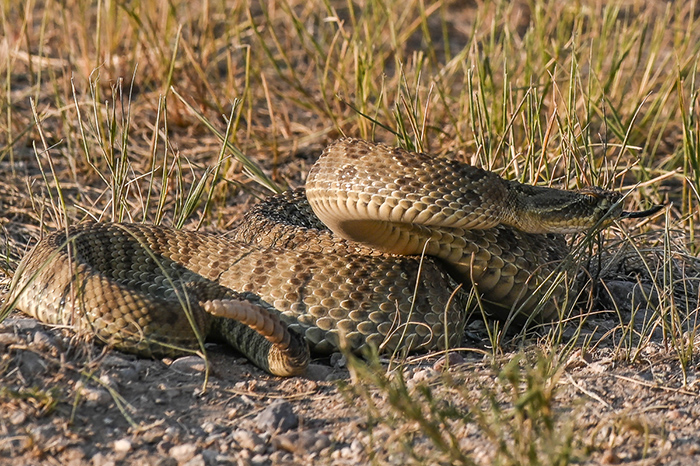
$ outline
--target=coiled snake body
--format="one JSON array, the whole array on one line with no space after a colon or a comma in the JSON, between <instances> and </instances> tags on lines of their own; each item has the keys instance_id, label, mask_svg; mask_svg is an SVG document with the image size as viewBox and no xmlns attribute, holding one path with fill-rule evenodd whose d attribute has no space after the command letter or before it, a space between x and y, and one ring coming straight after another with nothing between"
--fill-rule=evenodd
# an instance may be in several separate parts
<instances>
[{"instance_id":1,"label":"coiled snake body","mask_svg":"<svg viewBox=\"0 0 700 466\"><path fill-rule=\"evenodd\" d=\"M315 351L328 353L342 347L359 352L366 347L389 349L398 347L431 349L460 345L465 316L465 293L453 293L458 282L473 286L480 298L500 317L515 313L551 320L566 294L565 286L552 278L557 265L568 252L560 234L581 231L628 215L619 205L620 194L594 188L577 192L525 185L505 180L491 172L457 162L354 139L342 139L328 146L309 174L305 189L281 194L254 208L231 237L139 224L85 223L45 237L22 261L16 272L7 303L47 323L92 330L101 340L120 349L144 355L178 354L200 345L198 337L217 336L227 341L260 367L278 375L303 373L309 358L307 344Z\"/></svg>"}]
</instances>

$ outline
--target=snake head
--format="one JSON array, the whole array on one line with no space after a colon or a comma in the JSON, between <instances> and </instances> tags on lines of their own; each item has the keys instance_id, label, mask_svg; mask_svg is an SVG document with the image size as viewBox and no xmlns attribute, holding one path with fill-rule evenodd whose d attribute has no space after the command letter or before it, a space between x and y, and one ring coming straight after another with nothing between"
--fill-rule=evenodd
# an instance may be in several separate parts
<instances>
[{"instance_id":1,"label":"snake head","mask_svg":"<svg viewBox=\"0 0 700 466\"><path fill-rule=\"evenodd\" d=\"M623 197L621 194L594 187L590 187L578 191L579 193L592 197L589 200L593 206L597 206L604 212L607 207L607 212L600 219L602 222L601 228L607 226L613 221L617 219L630 219L645 218L653 215L663 209L665 205L654 205L648 209L640 211L626 211L622 210L621 201ZM612 205L609 203L614 200Z\"/></svg>"},{"instance_id":2,"label":"snake head","mask_svg":"<svg viewBox=\"0 0 700 466\"><path fill-rule=\"evenodd\" d=\"M585 188L578 191L572 191L536 186L518 184L511 184L511 194L514 198L511 204L510 218L503 222L528 233L548 233L567 234L585 231L597 226L602 227L608 226L613 220L620 218L623 212L620 202L622 195L616 192L604 190L596 187Z\"/></svg>"},{"instance_id":3,"label":"snake head","mask_svg":"<svg viewBox=\"0 0 700 466\"><path fill-rule=\"evenodd\" d=\"M582 229L577 231L587 230L596 227L603 228L608 226L615 220L622 217L623 210L621 201L623 197L621 193L607 190L593 186L580 189L574 192L581 196L581 201L578 205L572 206L572 210L583 219L587 219L582 224Z\"/></svg>"},{"instance_id":4,"label":"snake head","mask_svg":"<svg viewBox=\"0 0 700 466\"><path fill-rule=\"evenodd\" d=\"M659 211L664 206L655 206L647 210L634 212L624 211L621 202L623 195L617 192L605 190L597 187L584 188L577 191L568 191L550 188L525 185L518 185L515 189L515 198L510 219L506 223L528 233L554 233L565 234L582 232L595 228L605 228L618 219L647 217Z\"/></svg>"}]
</instances>

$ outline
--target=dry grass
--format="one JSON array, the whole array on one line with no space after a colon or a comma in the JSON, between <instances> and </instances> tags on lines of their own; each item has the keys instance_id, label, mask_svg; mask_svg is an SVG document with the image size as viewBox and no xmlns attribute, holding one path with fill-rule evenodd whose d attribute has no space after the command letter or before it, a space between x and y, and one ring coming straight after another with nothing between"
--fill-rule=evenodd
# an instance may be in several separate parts
<instances>
[{"instance_id":1,"label":"dry grass","mask_svg":"<svg viewBox=\"0 0 700 466\"><path fill-rule=\"evenodd\" d=\"M686 318L689 308L673 292L683 282L696 294L698 284L671 269L671 256L699 253L700 139L698 73L700 54L700 10L695 1L444 1L411 0L226 2L5 1L0 4L0 103L0 171L3 177L4 270L11 271L29 243L44 233L87 218L160 222L179 226L228 228L250 199L290 185L297 186L321 147L340 135L360 136L459 158L521 181L572 188L593 185L629 192L624 204L630 210L664 202L668 210L650 221L620 223L605 233L609 243L647 244L663 251L662 269L655 284L659 298L653 314L640 331L625 315L605 337L621 360L638 361L659 328L670 357L678 362L685 386L693 369L697 331L696 320ZM493 444L503 464L566 464L577 434L564 422L565 440L557 445L540 441L560 424L550 405L566 356L577 347L595 351L604 339L556 326L543 332L539 344L527 339L525 353L537 345L544 354L517 372L527 358L503 364L500 354L502 344L514 346L498 326L491 329L492 360L500 377L493 393L512 388L510 405L525 410L471 418ZM409 411L414 393L389 379L365 377L374 389L396 399L393 418L431 428L447 421L429 416L448 416L419 395L430 415ZM436 461L471 463L471 459L451 438L430 437L439 454ZM522 384L542 395L542 404L519 403ZM499 431L514 421L525 430Z\"/></svg>"}]
</instances>

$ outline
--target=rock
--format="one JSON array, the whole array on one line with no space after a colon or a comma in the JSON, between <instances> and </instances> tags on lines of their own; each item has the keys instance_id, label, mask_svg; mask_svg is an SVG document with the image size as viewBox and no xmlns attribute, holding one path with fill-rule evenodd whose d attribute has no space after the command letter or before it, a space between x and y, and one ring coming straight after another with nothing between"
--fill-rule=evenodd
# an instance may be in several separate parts
<instances>
[{"instance_id":1,"label":"rock","mask_svg":"<svg viewBox=\"0 0 700 466\"><path fill-rule=\"evenodd\" d=\"M9 420L12 425L18 425L22 424L26 421L27 417L26 413L24 411L20 410L16 410L10 415Z\"/></svg>"},{"instance_id":2,"label":"rock","mask_svg":"<svg viewBox=\"0 0 700 466\"><path fill-rule=\"evenodd\" d=\"M202 423L201 428L205 433L211 434L216 428L216 426L213 422L209 421L204 421L206 422Z\"/></svg>"},{"instance_id":3,"label":"rock","mask_svg":"<svg viewBox=\"0 0 700 466\"><path fill-rule=\"evenodd\" d=\"M158 427L148 429L143 432L140 439L149 444L156 443L162 440L165 432L164 428Z\"/></svg>"},{"instance_id":4,"label":"rock","mask_svg":"<svg viewBox=\"0 0 700 466\"><path fill-rule=\"evenodd\" d=\"M169 454L172 458L176 459L178 463L184 463L192 459L195 455L197 451L197 446L192 443L187 443L183 444L174 446L170 449Z\"/></svg>"},{"instance_id":5,"label":"rock","mask_svg":"<svg viewBox=\"0 0 700 466\"><path fill-rule=\"evenodd\" d=\"M328 436L317 431L306 430L299 432L294 432L283 434L273 437L272 444L276 449L281 449L299 455L307 455L310 453L318 452L330 446L332 442Z\"/></svg>"},{"instance_id":6,"label":"rock","mask_svg":"<svg viewBox=\"0 0 700 466\"><path fill-rule=\"evenodd\" d=\"M117 368L130 367L134 367L135 362L128 359L122 354L111 353L106 355L102 360L102 367Z\"/></svg>"},{"instance_id":7,"label":"rock","mask_svg":"<svg viewBox=\"0 0 700 466\"><path fill-rule=\"evenodd\" d=\"M197 356L186 356L177 359L169 366L171 369L178 373L186 375L198 375L204 373L206 370L206 362L201 358Z\"/></svg>"},{"instance_id":8,"label":"rock","mask_svg":"<svg viewBox=\"0 0 700 466\"><path fill-rule=\"evenodd\" d=\"M127 385L130 383L137 382L139 379L139 371L135 368L131 368L128 367L116 369L113 373L113 378L118 384L123 385Z\"/></svg>"},{"instance_id":9,"label":"rock","mask_svg":"<svg viewBox=\"0 0 700 466\"><path fill-rule=\"evenodd\" d=\"M258 453L263 451L265 446L265 442L256 434L247 430L241 429L233 432L232 435L233 440L242 448L248 450Z\"/></svg>"},{"instance_id":10,"label":"rock","mask_svg":"<svg viewBox=\"0 0 700 466\"><path fill-rule=\"evenodd\" d=\"M108 457L101 453L97 453L91 458L91 462L93 466L112 466L116 464L115 462L108 459Z\"/></svg>"},{"instance_id":11,"label":"rock","mask_svg":"<svg viewBox=\"0 0 700 466\"><path fill-rule=\"evenodd\" d=\"M347 365L347 358L341 353L336 353L338 352L331 354L330 359L330 365L334 368L345 368Z\"/></svg>"},{"instance_id":12,"label":"rock","mask_svg":"<svg viewBox=\"0 0 700 466\"><path fill-rule=\"evenodd\" d=\"M12 325L19 330L33 330L39 327L39 323L37 320L30 318L18 318L11 321ZM7 323L10 323L8 318Z\"/></svg>"},{"instance_id":13,"label":"rock","mask_svg":"<svg viewBox=\"0 0 700 466\"><path fill-rule=\"evenodd\" d=\"M426 384L434 380L438 374L434 369L430 368L421 368L423 369L416 370L411 377L406 380L406 385L409 389L413 389L421 384Z\"/></svg>"},{"instance_id":14,"label":"rock","mask_svg":"<svg viewBox=\"0 0 700 466\"><path fill-rule=\"evenodd\" d=\"M49 424L44 424L37 427L33 429L32 434L35 443L40 444L45 444L49 442L52 438L58 435L58 431L55 425Z\"/></svg>"},{"instance_id":15,"label":"rock","mask_svg":"<svg viewBox=\"0 0 700 466\"><path fill-rule=\"evenodd\" d=\"M3 332L5 333L0 333L0 349L4 352L8 346L20 344L23 340L21 338L13 333L7 333Z\"/></svg>"},{"instance_id":16,"label":"rock","mask_svg":"<svg viewBox=\"0 0 700 466\"><path fill-rule=\"evenodd\" d=\"M76 387L85 402L87 406L93 407L106 405L112 401L112 397L106 389L88 386L83 384L82 382L77 382Z\"/></svg>"},{"instance_id":17,"label":"rock","mask_svg":"<svg viewBox=\"0 0 700 466\"><path fill-rule=\"evenodd\" d=\"M108 371L115 382L122 385L137 381L139 377L140 363L142 361L133 361L122 355L114 354L107 354L102 361L102 369Z\"/></svg>"},{"instance_id":18,"label":"rock","mask_svg":"<svg viewBox=\"0 0 700 466\"><path fill-rule=\"evenodd\" d=\"M225 464L227 460L224 456L219 454L219 452L211 449L204 449L200 454L206 466L213 466L221 464Z\"/></svg>"},{"instance_id":19,"label":"rock","mask_svg":"<svg viewBox=\"0 0 700 466\"><path fill-rule=\"evenodd\" d=\"M61 349L57 343L55 339L48 334L42 331L38 331L34 333L33 344L38 350L48 352L55 354Z\"/></svg>"},{"instance_id":20,"label":"rock","mask_svg":"<svg viewBox=\"0 0 700 466\"><path fill-rule=\"evenodd\" d=\"M332 368L328 366L317 364L310 364L307 369L305 376L307 379L315 381L324 381L328 379L334 372Z\"/></svg>"},{"instance_id":21,"label":"rock","mask_svg":"<svg viewBox=\"0 0 700 466\"><path fill-rule=\"evenodd\" d=\"M43 375L47 369L47 364L39 354L31 351L18 351L15 360L20 371L25 378L31 379L35 376Z\"/></svg>"},{"instance_id":22,"label":"rock","mask_svg":"<svg viewBox=\"0 0 700 466\"><path fill-rule=\"evenodd\" d=\"M85 464L85 453L81 449L73 447L69 447L62 452L62 464L69 466L79 466Z\"/></svg>"},{"instance_id":23,"label":"rock","mask_svg":"<svg viewBox=\"0 0 700 466\"><path fill-rule=\"evenodd\" d=\"M185 463L184 464L183 466L207 466L203 456L200 454L194 457Z\"/></svg>"},{"instance_id":24,"label":"rock","mask_svg":"<svg viewBox=\"0 0 700 466\"><path fill-rule=\"evenodd\" d=\"M436 361L433 366L433 370L440 372L446 369L452 368L454 366L465 363L464 357L460 354L456 352L449 352L447 355L443 356Z\"/></svg>"},{"instance_id":25,"label":"rock","mask_svg":"<svg viewBox=\"0 0 700 466\"><path fill-rule=\"evenodd\" d=\"M128 439L121 439L114 442L113 448L116 453L128 453L132 448L132 444L130 440Z\"/></svg>"},{"instance_id":26,"label":"rock","mask_svg":"<svg viewBox=\"0 0 700 466\"><path fill-rule=\"evenodd\" d=\"M292 406L288 401L280 400L275 402L258 414L255 420L257 426L260 430L279 433L287 431L298 426L298 417L294 412Z\"/></svg>"},{"instance_id":27,"label":"rock","mask_svg":"<svg viewBox=\"0 0 700 466\"><path fill-rule=\"evenodd\" d=\"M157 466L178 466L178 464L177 460L171 457L163 457L158 460L155 464Z\"/></svg>"}]
</instances>

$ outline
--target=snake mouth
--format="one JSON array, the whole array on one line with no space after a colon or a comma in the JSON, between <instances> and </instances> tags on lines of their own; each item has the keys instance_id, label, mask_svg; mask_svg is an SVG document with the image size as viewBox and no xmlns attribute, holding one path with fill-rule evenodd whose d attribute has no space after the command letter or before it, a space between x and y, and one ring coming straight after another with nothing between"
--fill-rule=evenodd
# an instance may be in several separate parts
<instances>
[{"instance_id":1,"label":"snake mouth","mask_svg":"<svg viewBox=\"0 0 700 466\"><path fill-rule=\"evenodd\" d=\"M633 212L623 211L620 216L622 218L643 218L648 217L656 213L665 207L664 205L655 205L650 208L642 211L635 211Z\"/></svg>"}]
</instances>

